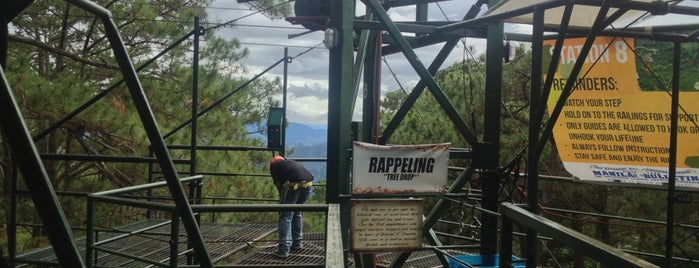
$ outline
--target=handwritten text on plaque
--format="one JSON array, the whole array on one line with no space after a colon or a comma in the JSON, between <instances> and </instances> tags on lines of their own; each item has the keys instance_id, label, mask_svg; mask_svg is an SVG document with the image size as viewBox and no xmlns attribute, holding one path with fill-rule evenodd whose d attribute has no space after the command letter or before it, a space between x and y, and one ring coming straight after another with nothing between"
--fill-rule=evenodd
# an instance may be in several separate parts
<instances>
[{"instance_id":1,"label":"handwritten text on plaque","mask_svg":"<svg viewBox=\"0 0 699 268\"><path fill-rule=\"evenodd\" d=\"M351 214L351 251L362 252L403 251L417 250L421 248L422 233L422 199L356 199L352 201Z\"/></svg>"}]
</instances>

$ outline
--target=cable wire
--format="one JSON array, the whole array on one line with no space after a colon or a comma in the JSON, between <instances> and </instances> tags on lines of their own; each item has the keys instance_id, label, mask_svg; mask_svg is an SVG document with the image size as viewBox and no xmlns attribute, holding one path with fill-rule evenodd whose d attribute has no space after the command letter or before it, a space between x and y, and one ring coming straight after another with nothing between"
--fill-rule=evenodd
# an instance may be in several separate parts
<instances>
[{"instance_id":1,"label":"cable wire","mask_svg":"<svg viewBox=\"0 0 699 268\"><path fill-rule=\"evenodd\" d=\"M222 27L228 26L233 23L244 18L246 18L252 16L256 14L259 14L277 7L288 3L292 1L287 1L285 2L281 2L278 4L269 7L264 9L261 9L255 12L242 16L226 22L216 25L210 28L211 29L216 29Z\"/></svg>"}]
</instances>

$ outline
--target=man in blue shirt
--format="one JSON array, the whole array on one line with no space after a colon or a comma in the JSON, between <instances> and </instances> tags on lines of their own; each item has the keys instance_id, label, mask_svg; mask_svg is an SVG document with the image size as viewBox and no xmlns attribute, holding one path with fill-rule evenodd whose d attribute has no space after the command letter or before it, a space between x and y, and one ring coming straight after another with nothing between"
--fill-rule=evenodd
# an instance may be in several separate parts
<instances>
[{"instance_id":1,"label":"man in blue shirt","mask_svg":"<svg viewBox=\"0 0 699 268\"><path fill-rule=\"evenodd\" d=\"M270 171L275 185L280 195L280 203L285 204L302 204L306 202L309 197L312 187L313 175L302 165L294 160L286 159L281 156L274 156L270 162ZM285 212L281 212L279 220L279 240L278 249L274 253L275 256L282 258L288 257L290 250L295 250L303 248L303 217L301 211L289 211Z\"/></svg>"}]
</instances>

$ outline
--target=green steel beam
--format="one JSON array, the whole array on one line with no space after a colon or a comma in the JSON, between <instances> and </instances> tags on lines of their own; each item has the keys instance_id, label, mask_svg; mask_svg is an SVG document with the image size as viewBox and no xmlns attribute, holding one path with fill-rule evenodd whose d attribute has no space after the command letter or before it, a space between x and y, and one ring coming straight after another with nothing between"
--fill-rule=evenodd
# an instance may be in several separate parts
<instances>
[{"instance_id":1,"label":"green steel beam","mask_svg":"<svg viewBox=\"0 0 699 268\"><path fill-rule=\"evenodd\" d=\"M426 0L417 0L416 5L416 14L415 21L419 22L422 21L427 21L428 19L428 1Z\"/></svg>"},{"instance_id":2,"label":"green steel beam","mask_svg":"<svg viewBox=\"0 0 699 268\"><path fill-rule=\"evenodd\" d=\"M19 167L39 216L47 232L49 240L54 248L59 263L64 267L85 267L73 239L73 235L66 217L61 206L42 161L25 122L13 93L3 70L0 68L0 74L2 85L0 92L0 125L10 143L9 144L13 154L13 160Z\"/></svg>"},{"instance_id":3,"label":"green steel beam","mask_svg":"<svg viewBox=\"0 0 699 268\"><path fill-rule=\"evenodd\" d=\"M363 74L364 81L362 123L362 133L357 133L362 141L372 143L376 143L376 136L378 136L378 125L379 120L377 117L380 111L379 107L380 91L381 73L380 36L378 31L369 31L368 36L368 42L366 48L366 56L364 66L365 66Z\"/></svg>"},{"instance_id":4,"label":"green steel beam","mask_svg":"<svg viewBox=\"0 0 699 268\"><path fill-rule=\"evenodd\" d=\"M365 2L377 16L390 35L400 46L406 58L425 84L462 136L472 145L477 143L476 137L470 130L466 124L434 79L431 72L424 66L406 40L401 34L398 28L392 21L381 5L377 0L366 0ZM401 108L406 114L408 108L403 109L405 103ZM391 134L397 125L389 132L383 132ZM420 94L416 94L415 99ZM382 137L384 141L386 140Z\"/></svg>"},{"instance_id":5,"label":"green steel beam","mask_svg":"<svg viewBox=\"0 0 699 268\"><path fill-rule=\"evenodd\" d=\"M439 244L441 243L431 231L432 227L436 224L442 214L447 211L451 203L444 199L439 199L428 214L423 221L423 225L422 229L424 234L431 234L433 235L425 235L431 244ZM475 174L476 170L470 165L466 170L462 171L447 191L447 193L454 193L458 192L469 182L471 177ZM403 253L391 263L391 267L401 267L410 256L410 252Z\"/></svg>"},{"instance_id":6,"label":"green steel beam","mask_svg":"<svg viewBox=\"0 0 699 268\"><path fill-rule=\"evenodd\" d=\"M511 203L503 203L501 206L501 212L503 216L524 227L533 229L560 242L578 250L587 256L607 265L610 267L659 267L655 265L635 256L620 250L616 248L552 221L543 217L532 213ZM527 267L532 267L528 263Z\"/></svg>"},{"instance_id":7,"label":"green steel beam","mask_svg":"<svg viewBox=\"0 0 699 268\"><path fill-rule=\"evenodd\" d=\"M681 46L681 42L675 42L673 52L673 66L672 83L671 106L671 121L670 128L671 130L669 144L669 151L668 172L669 178L667 189L666 230L665 245L665 267L673 267L674 234L675 216L675 200L677 164L678 128L680 82Z\"/></svg>"},{"instance_id":8,"label":"green steel beam","mask_svg":"<svg viewBox=\"0 0 699 268\"><path fill-rule=\"evenodd\" d=\"M562 91L560 98L551 112L550 110L550 116L545 126L542 131L540 140L545 141L549 139L556 121L559 116L568 97L572 94L574 83L568 83ZM578 57L583 58L587 57L589 50L600 31L605 25L605 19L606 15L609 10L609 6L606 5L601 6L594 23L587 35L586 40L581 49ZM574 81L581 71L584 61L576 61L572 69L568 78L570 81ZM537 144L537 148L529 148L535 150L535 155L538 156L534 159L530 159L530 161L538 161L546 144L545 142Z\"/></svg>"},{"instance_id":9,"label":"green steel beam","mask_svg":"<svg viewBox=\"0 0 699 268\"><path fill-rule=\"evenodd\" d=\"M199 98L199 60L200 36L203 30L200 26L199 16L195 16L193 44L192 81L192 109L191 111L192 119L190 127L190 144L191 148L196 148L198 144L198 117L197 117L199 106L198 108ZM196 174L197 168L197 150L193 149L190 149L190 159L191 163L189 167L190 171L189 175L192 176Z\"/></svg>"},{"instance_id":10,"label":"green steel beam","mask_svg":"<svg viewBox=\"0 0 699 268\"><path fill-rule=\"evenodd\" d=\"M117 62L121 69L138 114L143 124L153 151L156 155L171 194L182 218L183 224L191 239L192 244L201 267L214 267L195 218L192 212L183 188L178 179L178 173L161 134L140 81L119 32L118 28L112 19L109 11L94 3L86 0L66 0L69 2L85 10L94 14L100 18L104 26L105 33L110 43Z\"/></svg>"},{"instance_id":11,"label":"green steel beam","mask_svg":"<svg viewBox=\"0 0 699 268\"><path fill-rule=\"evenodd\" d=\"M486 49L486 61L485 84L483 143L479 143L474 149L474 167L482 169L482 186L483 196L481 207L488 211L497 211L499 202L498 195L501 177L497 171L499 166L500 130L502 104L502 74L503 56L504 24L501 22L488 25L488 29ZM481 213L481 247L482 265L487 266L495 265L495 256L497 252L498 217L489 213ZM489 6L492 7L501 0L489 0Z\"/></svg>"},{"instance_id":12,"label":"green steel beam","mask_svg":"<svg viewBox=\"0 0 699 268\"><path fill-rule=\"evenodd\" d=\"M341 195L349 195L349 169L352 141L351 136L352 112L354 100L353 79L353 35L354 1L330 0L330 13L329 28L334 30L338 45L329 49L329 83L328 106L328 118L327 181L326 203L340 203L343 248L349 249L349 202L340 199ZM345 260L347 260L347 252L345 252Z\"/></svg>"},{"instance_id":13,"label":"green steel beam","mask_svg":"<svg viewBox=\"0 0 699 268\"><path fill-rule=\"evenodd\" d=\"M537 142L535 143L535 147L530 147L529 158L530 163L538 163L542 154L546 142L551 136L553 127L562 110L566 100L572 93L574 83L570 83L563 88L561 96L555 107L551 112L546 125L541 132ZM605 19L606 15L609 10L609 6L603 4L598 12L597 16L586 38L587 38L578 57L583 59L587 56L596 36L605 24ZM537 178L530 174L528 176L528 189L529 193L528 200L528 208L534 213L536 213L538 202L538 195L535 191L538 189ZM532 230L527 232L527 266L536 265L536 232ZM584 61L576 61L568 78L574 80L579 74L582 68ZM543 22L543 12L540 16ZM539 100L544 103L547 100Z\"/></svg>"},{"instance_id":14,"label":"green steel beam","mask_svg":"<svg viewBox=\"0 0 699 268\"><path fill-rule=\"evenodd\" d=\"M437 2L448 1L449 0L385 0L387 1L383 1L383 4L387 9L393 7L410 6L417 5L424 2L425 3L433 3Z\"/></svg>"},{"instance_id":15,"label":"green steel beam","mask_svg":"<svg viewBox=\"0 0 699 268\"><path fill-rule=\"evenodd\" d=\"M528 138L528 155L529 159L537 159L537 161L527 161L527 201L530 212L537 213L538 197L538 184L539 166L538 157L535 150L531 149L537 147L539 140L540 126L543 115L539 114L546 102L541 99L542 86L543 39L543 33L542 29L544 22L545 9L534 9L534 20L532 33L532 52L530 94L530 118ZM526 247L527 265L536 265L537 255L537 234L535 230L527 228ZM557 65L557 61L550 63L549 71ZM569 17L570 13L564 13ZM543 95L548 95L548 91ZM568 8L566 11L573 10Z\"/></svg>"},{"instance_id":16,"label":"green steel beam","mask_svg":"<svg viewBox=\"0 0 699 268\"><path fill-rule=\"evenodd\" d=\"M364 62L367 57L367 50L369 39L369 33L366 29L362 29L360 35L359 40L359 44L357 52L356 58L353 69L353 85L355 100L358 95L359 89L363 85L360 78L363 73L364 66ZM353 104L352 109L354 112L355 107ZM370 14L369 14L367 19L371 19ZM356 26L356 20L354 20L355 28Z\"/></svg>"},{"instance_id":17,"label":"green steel beam","mask_svg":"<svg viewBox=\"0 0 699 268\"><path fill-rule=\"evenodd\" d=\"M427 79L421 77L421 79L401 106L394 117L387 126L380 140L379 144L385 144L390 137L413 106L419 96L427 85ZM449 202L440 199L425 219L423 223L423 232L430 243L434 245L442 244L431 229L443 212L448 208ZM431 74L435 73L459 41L459 37L450 37L433 61L429 68ZM460 191L473 175L475 171L471 166L468 169L464 170L450 187L447 193L454 193ZM464 17L465 20L476 16L485 1L479 0L472 6ZM411 253L407 252L401 254L392 262L391 267L401 267L409 257ZM439 260L446 266L447 259L442 255Z\"/></svg>"}]
</instances>

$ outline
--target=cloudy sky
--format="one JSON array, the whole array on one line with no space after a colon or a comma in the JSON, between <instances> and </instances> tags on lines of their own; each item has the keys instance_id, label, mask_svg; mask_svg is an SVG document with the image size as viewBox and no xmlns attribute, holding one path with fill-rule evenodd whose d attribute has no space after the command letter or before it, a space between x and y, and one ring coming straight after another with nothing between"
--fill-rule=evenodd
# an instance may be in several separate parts
<instances>
[{"instance_id":1,"label":"cloudy sky","mask_svg":"<svg viewBox=\"0 0 699 268\"><path fill-rule=\"evenodd\" d=\"M231 0L220 0L213 3L209 13L208 22L226 22L235 20L231 27L221 28L216 31L224 37L237 38L251 53L244 61L248 70L247 77L252 77L266 69L284 56L284 46L288 47L290 56L294 58L288 67L288 105L287 116L289 121L313 125L325 125L327 120L328 50L322 45L323 33L319 31L289 39L289 34L299 34L307 31L299 25L294 25L284 20L274 20L252 9L246 4L241 4ZM401 54L387 56L382 69L382 94L404 87L408 92L420 79ZM447 1L437 4L429 4L430 20L445 20L456 21L461 19L474 0ZM395 21L414 20L414 7L392 9L389 14ZM429 65L442 45L440 45L415 50L424 65ZM463 44L459 44L443 67L462 59L464 55ZM482 53L483 40L466 40L468 46L476 47L475 55ZM282 64L268 72L264 77L270 78L283 76ZM361 100L356 106L355 118L361 118ZM364 7L360 6L358 13L364 14ZM391 70L395 73L395 77L391 74Z\"/></svg>"},{"instance_id":2,"label":"cloudy sky","mask_svg":"<svg viewBox=\"0 0 699 268\"><path fill-rule=\"evenodd\" d=\"M289 65L288 76L288 103L287 116L289 121L313 125L325 125L327 120L328 50L322 45L323 33L319 31L293 38L288 36L307 32L302 26L292 24L282 19L271 19L251 8L246 4L240 4L233 0L216 0L209 11L208 23L218 23L234 21L231 26L217 29L217 33L228 38L236 38L251 52L244 62L249 73L243 74L248 78L260 73L284 56L284 47L289 47L289 56L294 57ZM401 54L385 56L385 62L382 67L382 94L402 88L409 92L420 78ZM429 20L438 21L459 21L476 0L452 0L429 4ZM394 21L414 21L415 13L414 6L390 9L389 14ZM417 49L416 52L422 63L428 66L443 45L438 45ZM446 67L469 56L464 47L464 43L459 43L442 67ZM474 48L469 52L476 57L484 52L485 39L462 39L468 48ZM283 66L279 65L263 77L270 78L283 77ZM506 25L506 32L530 32L530 27ZM361 118L361 100L355 106L355 119ZM365 7L358 1L357 15L365 14ZM683 5L697 6L699 1L684 1ZM678 21L661 18L660 22Z\"/></svg>"}]
</instances>

